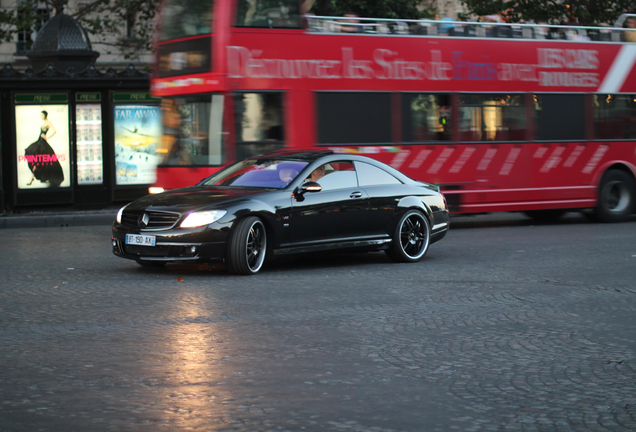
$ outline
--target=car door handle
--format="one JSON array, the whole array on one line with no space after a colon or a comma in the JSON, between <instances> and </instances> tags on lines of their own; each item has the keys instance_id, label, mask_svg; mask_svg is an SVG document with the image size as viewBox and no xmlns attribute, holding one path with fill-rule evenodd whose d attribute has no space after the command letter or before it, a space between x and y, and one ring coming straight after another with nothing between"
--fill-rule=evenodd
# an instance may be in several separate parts
<instances>
[{"instance_id":1,"label":"car door handle","mask_svg":"<svg viewBox=\"0 0 636 432\"><path fill-rule=\"evenodd\" d=\"M350 198L360 198L362 197L362 193L360 192L353 192L350 194Z\"/></svg>"}]
</instances>

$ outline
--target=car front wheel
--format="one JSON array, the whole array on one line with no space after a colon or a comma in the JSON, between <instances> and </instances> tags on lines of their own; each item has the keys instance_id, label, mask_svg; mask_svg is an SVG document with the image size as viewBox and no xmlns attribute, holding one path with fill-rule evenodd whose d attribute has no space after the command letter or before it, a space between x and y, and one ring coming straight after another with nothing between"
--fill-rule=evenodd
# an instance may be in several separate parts
<instances>
[{"instance_id":1,"label":"car front wheel","mask_svg":"<svg viewBox=\"0 0 636 432\"><path fill-rule=\"evenodd\" d=\"M421 212L417 210L408 210L401 218L393 234L391 248L385 252L393 260L399 262L416 262L422 259L427 252L430 242L430 225L426 216Z\"/></svg>"},{"instance_id":2,"label":"car front wheel","mask_svg":"<svg viewBox=\"0 0 636 432\"><path fill-rule=\"evenodd\" d=\"M264 224L258 217L251 216L239 221L230 236L228 247L225 259L227 270L232 273L242 275L252 275L258 272L261 268L264 262L267 248L267 236Z\"/></svg>"}]
</instances>

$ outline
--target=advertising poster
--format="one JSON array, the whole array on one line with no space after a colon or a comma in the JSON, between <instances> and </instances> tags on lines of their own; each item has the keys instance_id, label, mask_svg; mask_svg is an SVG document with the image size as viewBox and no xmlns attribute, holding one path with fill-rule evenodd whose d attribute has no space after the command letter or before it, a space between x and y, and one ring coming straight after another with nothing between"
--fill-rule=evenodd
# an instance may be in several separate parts
<instances>
[{"instance_id":1,"label":"advertising poster","mask_svg":"<svg viewBox=\"0 0 636 432\"><path fill-rule=\"evenodd\" d=\"M70 166L69 111L67 105L15 105L16 131L17 176L18 188L23 190L56 187L71 187Z\"/></svg>"},{"instance_id":2,"label":"advertising poster","mask_svg":"<svg viewBox=\"0 0 636 432\"><path fill-rule=\"evenodd\" d=\"M76 107L76 136L77 158L77 179L79 185L99 184L103 184L102 137L101 105L97 104L78 104Z\"/></svg>"},{"instance_id":3,"label":"advertising poster","mask_svg":"<svg viewBox=\"0 0 636 432\"><path fill-rule=\"evenodd\" d=\"M162 128L160 107L156 105L115 105L115 120L114 124L116 175L116 185L128 185L151 184L156 181L156 167L162 160L157 151L161 140Z\"/></svg>"}]
</instances>

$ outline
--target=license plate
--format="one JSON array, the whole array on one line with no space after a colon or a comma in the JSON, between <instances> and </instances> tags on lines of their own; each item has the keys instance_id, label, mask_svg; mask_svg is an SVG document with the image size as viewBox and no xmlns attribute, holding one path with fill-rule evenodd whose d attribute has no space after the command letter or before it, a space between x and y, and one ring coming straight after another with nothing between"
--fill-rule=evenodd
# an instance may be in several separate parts
<instances>
[{"instance_id":1,"label":"license plate","mask_svg":"<svg viewBox=\"0 0 636 432\"><path fill-rule=\"evenodd\" d=\"M156 236L127 234L126 237L126 244L132 245L147 246L155 246Z\"/></svg>"}]
</instances>

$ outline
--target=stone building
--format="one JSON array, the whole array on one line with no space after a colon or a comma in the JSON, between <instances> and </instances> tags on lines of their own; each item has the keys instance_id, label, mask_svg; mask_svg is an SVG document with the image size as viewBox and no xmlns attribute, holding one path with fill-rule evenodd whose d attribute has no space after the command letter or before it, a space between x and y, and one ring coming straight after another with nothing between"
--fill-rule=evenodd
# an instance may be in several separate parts
<instances>
[{"instance_id":1,"label":"stone building","mask_svg":"<svg viewBox=\"0 0 636 432\"><path fill-rule=\"evenodd\" d=\"M94 49L100 55L95 67L101 70L105 70L109 68L120 69L132 64L137 68L145 68L151 60L150 54L134 38L135 24L134 20L122 23L117 34L105 35L89 35ZM0 65L11 64L14 69L23 70L31 66L28 54L31 50L34 42L43 24L55 15L55 11L43 2L36 9L37 25L28 29L17 29L12 41L0 43ZM81 8L81 1L75 0L70 0L63 12L71 17ZM2 2L0 8L9 11L19 11L20 0L7 0Z\"/></svg>"},{"instance_id":2,"label":"stone building","mask_svg":"<svg viewBox=\"0 0 636 432\"><path fill-rule=\"evenodd\" d=\"M35 208L54 206L80 208L102 207L136 198L145 194L152 183L155 165L150 169L146 169L153 155L122 151L131 139L150 140L145 148L153 148L161 138L161 121L159 101L149 95L149 76L146 63L126 63L111 54L95 51L88 35L75 19L60 12L46 21L24 55L13 55L13 60L0 67L0 212L20 212ZM143 116L144 124L129 126L127 119L136 115ZM138 127L147 134L136 133Z\"/></svg>"}]
</instances>

